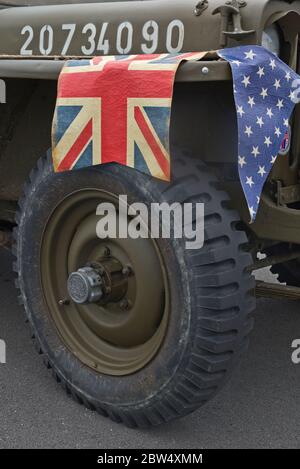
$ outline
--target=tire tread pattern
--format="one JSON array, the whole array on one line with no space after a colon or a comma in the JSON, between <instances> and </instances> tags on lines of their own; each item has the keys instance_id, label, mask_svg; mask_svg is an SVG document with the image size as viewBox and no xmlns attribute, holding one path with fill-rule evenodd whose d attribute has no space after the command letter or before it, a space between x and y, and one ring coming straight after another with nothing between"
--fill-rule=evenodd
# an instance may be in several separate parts
<instances>
[{"instance_id":1,"label":"tire tread pattern","mask_svg":"<svg viewBox=\"0 0 300 469\"><path fill-rule=\"evenodd\" d=\"M225 382L232 367L247 346L249 334L253 325L252 315L255 305L253 294L254 279L246 270L252 261L251 256L244 250L247 243L246 233L238 230L239 215L228 206L229 196L222 190L217 188L217 180L207 167L198 162L187 163L188 157L182 154L176 161L182 175L162 191L165 201L173 202L175 197L178 202L192 201L205 202L206 212L206 244L201 251L186 251L190 275L194 279L192 293L197 298L197 331L190 355L185 367L171 384L154 399L135 408L113 407L104 403L95 405L81 391L70 387L44 353L44 363L68 394L79 403L119 423L123 423L130 428L155 426L191 412L211 398ZM16 217L17 226L14 230L14 244L13 252L16 258L13 267L17 275L16 287L20 290L19 300L24 306L28 322L32 329L31 313L28 306L20 269L22 257L19 228L26 213L26 199L34 188L51 169L51 155L39 160L36 168L31 171L29 181L25 184L23 194L19 201L19 207ZM38 339L38 335L33 329L30 334L39 354L43 355L43 351Z\"/></svg>"}]
</instances>

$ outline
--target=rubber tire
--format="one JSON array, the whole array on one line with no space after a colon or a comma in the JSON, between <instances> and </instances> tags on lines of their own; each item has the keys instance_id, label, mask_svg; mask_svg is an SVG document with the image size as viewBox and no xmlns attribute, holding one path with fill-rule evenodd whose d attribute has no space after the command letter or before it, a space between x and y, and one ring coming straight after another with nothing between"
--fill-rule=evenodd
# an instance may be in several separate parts
<instances>
[{"instance_id":1,"label":"rubber tire","mask_svg":"<svg viewBox=\"0 0 300 469\"><path fill-rule=\"evenodd\" d=\"M182 153L173 162L173 183L167 184L128 168L116 164L112 164L61 174L54 174L50 155L39 160L37 168L32 171L19 204L16 221L14 253L16 257L14 269L18 277L17 284L38 353L43 354L46 367L51 368L56 379L75 400L117 422L121 422L130 427L146 427L158 425L183 416L193 411L213 397L226 382L241 354L247 347L249 334L253 326L252 313L255 307L254 291L254 278L245 270L253 261L245 249L247 238L245 233L238 230L239 215L229 207L229 198L225 192L217 188L217 180L207 167ZM131 194L127 200L180 202L189 201L205 203L205 245L200 251L185 250L185 240L171 239L159 240L161 252L168 264L172 307L166 337L158 354L145 368L134 374L120 378L102 375L83 365L63 344L49 316L41 289L39 271L39 249L44 225L53 208L62 198L76 187L108 187L118 193Z\"/></svg>"}]
</instances>

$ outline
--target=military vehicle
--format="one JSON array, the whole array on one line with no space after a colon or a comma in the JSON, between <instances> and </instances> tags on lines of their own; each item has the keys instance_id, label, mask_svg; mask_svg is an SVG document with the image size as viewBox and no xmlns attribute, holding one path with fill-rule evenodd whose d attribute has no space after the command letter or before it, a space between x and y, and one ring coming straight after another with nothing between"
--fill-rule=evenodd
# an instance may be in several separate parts
<instances>
[{"instance_id":1,"label":"military vehicle","mask_svg":"<svg viewBox=\"0 0 300 469\"><path fill-rule=\"evenodd\" d=\"M225 383L246 347L252 326L256 295L300 299L300 190L299 177L300 135L300 111L297 106L292 118L290 147L287 156L277 160L265 186L258 215L252 225L237 174L237 128L230 65L214 56L203 61L183 64L176 75L172 119L172 181L165 183L118 164L111 164L58 174L53 173L51 157L51 127L57 92L57 79L66 59L106 55L211 51L239 45L262 45L276 54L292 68L299 71L298 33L300 29L300 1L266 0L204 0L82 1L7 0L0 2L0 75L6 88L6 104L0 104L0 212L2 245L9 242L11 232L16 283L37 350L56 379L74 399L101 414L131 427L147 427L167 422L192 412L211 398ZM205 203L205 245L197 251L186 251L183 239L97 239L95 211L99 201L115 201L118 194L127 194L129 201L160 202L200 201ZM281 284L255 282L253 271L268 266L279 275ZM81 274L77 293L67 288L70 275ZM106 293L98 299L99 277Z\"/></svg>"}]
</instances>

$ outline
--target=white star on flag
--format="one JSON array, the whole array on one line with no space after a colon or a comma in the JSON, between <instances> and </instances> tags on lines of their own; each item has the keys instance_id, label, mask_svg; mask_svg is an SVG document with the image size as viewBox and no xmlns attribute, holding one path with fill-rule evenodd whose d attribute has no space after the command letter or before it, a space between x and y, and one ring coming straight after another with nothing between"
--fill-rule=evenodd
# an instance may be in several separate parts
<instances>
[{"instance_id":1,"label":"white star on flag","mask_svg":"<svg viewBox=\"0 0 300 469\"><path fill-rule=\"evenodd\" d=\"M238 106L237 113L242 117L245 113L243 109L243 106Z\"/></svg>"},{"instance_id":2,"label":"white star on flag","mask_svg":"<svg viewBox=\"0 0 300 469\"><path fill-rule=\"evenodd\" d=\"M269 137L265 137L265 139L264 144L268 146L268 147L272 145L271 138Z\"/></svg>"},{"instance_id":3,"label":"white star on flag","mask_svg":"<svg viewBox=\"0 0 300 469\"><path fill-rule=\"evenodd\" d=\"M249 52L245 52L245 58L247 59L254 60L254 57L256 57L256 55L253 51L252 48Z\"/></svg>"},{"instance_id":4,"label":"white star on flag","mask_svg":"<svg viewBox=\"0 0 300 469\"><path fill-rule=\"evenodd\" d=\"M264 67L259 67L259 69L257 73L257 76L258 74L260 78L265 75L264 71Z\"/></svg>"},{"instance_id":5,"label":"white star on flag","mask_svg":"<svg viewBox=\"0 0 300 469\"><path fill-rule=\"evenodd\" d=\"M251 108L255 105L255 101L254 98L249 96L248 103L251 107Z\"/></svg>"},{"instance_id":6,"label":"white star on flag","mask_svg":"<svg viewBox=\"0 0 300 469\"><path fill-rule=\"evenodd\" d=\"M275 135L279 138L282 134L282 132L281 132L279 127L275 127Z\"/></svg>"},{"instance_id":7,"label":"white star on flag","mask_svg":"<svg viewBox=\"0 0 300 469\"><path fill-rule=\"evenodd\" d=\"M289 72L287 72L285 76L286 80L289 82L291 79L291 73Z\"/></svg>"},{"instance_id":8,"label":"white star on flag","mask_svg":"<svg viewBox=\"0 0 300 469\"><path fill-rule=\"evenodd\" d=\"M243 167L243 166L247 164L245 158L246 157L243 157L239 156L238 159L238 163L241 167L242 169Z\"/></svg>"},{"instance_id":9,"label":"white star on flag","mask_svg":"<svg viewBox=\"0 0 300 469\"><path fill-rule=\"evenodd\" d=\"M294 100L296 96L295 97L295 92L293 91L291 91L289 95L289 98L293 101Z\"/></svg>"},{"instance_id":10,"label":"white star on flag","mask_svg":"<svg viewBox=\"0 0 300 469\"><path fill-rule=\"evenodd\" d=\"M273 165L275 162L277 158L277 154L276 156L272 156L271 159L271 164Z\"/></svg>"},{"instance_id":11,"label":"white star on flag","mask_svg":"<svg viewBox=\"0 0 300 469\"><path fill-rule=\"evenodd\" d=\"M259 166L259 169L258 174L262 177L266 174L265 167L266 166Z\"/></svg>"},{"instance_id":12,"label":"white star on flag","mask_svg":"<svg viewBox=\"0 0 300 469\"><path fill-rule=\"evenodd\" d=\"M268 88L262 88L262 91L260 95L263 97L264 100L268 95Z\"/></svg>"},{"instance_id":13,"label":"white star on flag","mask_svg":"<svg viewBox=\"0 0 300 469\"><path fill-rule=\"evenodd\" d=\"M259 147L258 146L256 147L253 146L253 150L252 150L251 154L254 155L255 159L258 155L260 155Z\"/></svg>"},{"instance_id":14,"label":"white star on flag","mask_svg":"<svg viewBox=\"0 0 300 469\"><path fill-rule=\"evenodd\" d=\"M253 184L254 186L253 178L251 175L250 177L246 177L246 184L250 186L251 189Z\"/></svg>"},{"instance_id":15,"label":"white star on flag","mask_svg":"<svg viewBox=\"0 0 300 469\"><path fill-rule=\"evenodd\" d=\"M246 89L251 83L250 78L250 76L245 76L244 74L244 80L243 78L242 82L244 85Z\"/></svg>"},{"instance_id":16,"label":"white star on flag","mask_svg":"<svg viewBox=\"0 0 300 469\"><path fill-rule=\"evenodd\" d=\"M257 117L257 123L256 121L257 125L259 125L261 129L264 124L263 118L261 117Z\"/></svg>"},{"instance_id":17,"label":"white star on flag","mask_svg":"<svg viewBox=\"0 0 300 469\"><path fill-rule=\"evenodd\" d=\"M246 126L244 134L245 133L250 139L250 137L253 133L252 128L251 126Z\"/></svg>"},{"instance_id":18,"label":"white star on flag","mask_svg":"<svg viewBox=\"0 0 300 469\"><path fill-rule=\"evenodd\" d=\"M274 115L272 111L272 108L267 108L267 113L266 113L271 119Z\"/></svg>"},{"instance_id":19,"label":"white star on flag","mask_svg":"<svg viewBox=\"0 0 300 469\"><path fill-rule=\"evenodd\" d=\"M276 105L279 109L280 110L284 107L283 100L284 99L278 99L277 105Z\"/></svg>"},{"instance_id":20,"label":"white star on flag","mask_svg":"<svg viewBox=\"0 0 300 469\"><path fill-rule=\"evenodd\" d=\"M280 79L275 79L275 82L273 86L276 88L277 91L280 87L281 89L281 83L280 85L281 81Z\"/></svg>"},{"instance_id":21,"label":"white star on flag","mask_svg":"<svg viewBox=\"0 0 300 469\"><path fill-rule=\"evenodd\" d=\"M273 71L276 67L275 59L272 60L270 60L270 64L269 64Z\"/></svg>"}]
</instances>

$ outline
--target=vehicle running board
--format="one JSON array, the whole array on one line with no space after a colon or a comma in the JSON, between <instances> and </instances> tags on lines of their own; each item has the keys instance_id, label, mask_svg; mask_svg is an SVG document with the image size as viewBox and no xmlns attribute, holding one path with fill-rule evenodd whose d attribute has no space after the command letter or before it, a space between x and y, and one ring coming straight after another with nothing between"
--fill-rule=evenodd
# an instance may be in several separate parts
<instances>
[{"instance_id":1,"label":"vehicle running board","mask_svg":"<svg viewBox=\"0 0 300 469\"><path fill-rule=\"evenodd\" d=\"M261 281L257 281L256 286L255 293L256 297L275 298L287 299L297 301L295 300L300 300L300 288L296 287L279 284L275 284Z\"/></svg>"}]
</instances>

